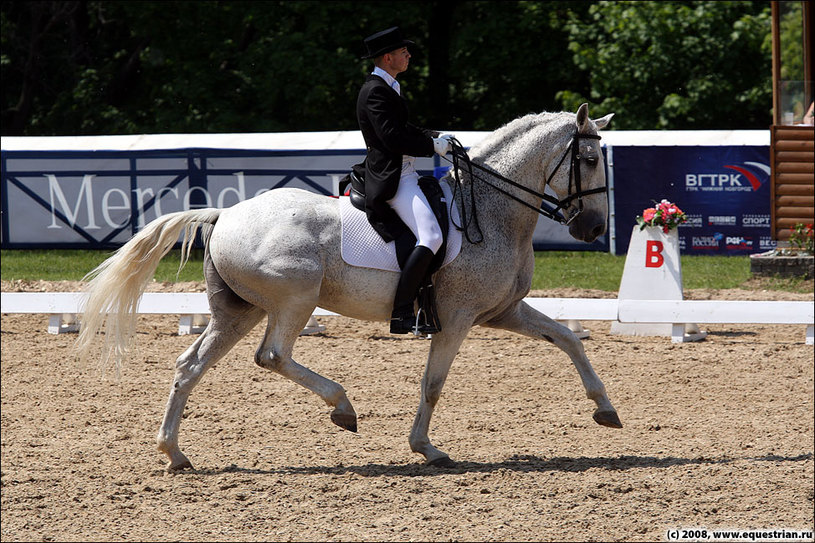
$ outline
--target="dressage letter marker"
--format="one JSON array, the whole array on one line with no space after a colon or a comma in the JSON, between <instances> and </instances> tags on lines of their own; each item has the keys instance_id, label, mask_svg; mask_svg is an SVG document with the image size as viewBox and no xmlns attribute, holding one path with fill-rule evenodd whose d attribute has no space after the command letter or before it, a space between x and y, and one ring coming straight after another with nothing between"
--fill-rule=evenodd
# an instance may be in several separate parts
<instances>
[{"instance_id":1,"label":"dressage letter marker","mask_svg":"<svg viewBox=\"0 0 815 543\"><path fill-rule=\"evenodd\" d=\"M645 266L659 268L664 264L664 259L662 255L663 248L663 244L661 241L651 240L646 241L646 255Z\"/></svg>"},{"instance_id":2,"label":"dressage letter marker","mask_svg":"<svg viewBox=\"0 0 815 543\"><path fill-rule=\"evenodd\" d=\"M683 291L680 255L678 237L676 228L665 234L660 227L647 227L643 230L634 225L617 300L683 300ZM672 323L629 322L612 322L611 333L617 335L658 336L672 337ZM706 332L701 332L696 324L685 324L684 341L698 341L706 336Z\"/></svg>"}]
</instances>

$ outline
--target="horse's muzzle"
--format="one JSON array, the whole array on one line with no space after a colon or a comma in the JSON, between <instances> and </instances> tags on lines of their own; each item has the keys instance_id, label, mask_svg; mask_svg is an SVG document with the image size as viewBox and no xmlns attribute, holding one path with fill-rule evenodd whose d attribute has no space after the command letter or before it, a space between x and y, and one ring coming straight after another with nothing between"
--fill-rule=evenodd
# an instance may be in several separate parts
<instances>
[{"instance_id":1,"label":"horse's muzzle","mask_svg":"<svg viewBox=\"0 0 815 543\"><path fill-rule=\"evenodd\" d=\"M594 241L606 232L606 215L596 211L584 209L572 222L569 227L569 232L572 237L578 240L590 243Z\"/></svg>"}]
</instances>

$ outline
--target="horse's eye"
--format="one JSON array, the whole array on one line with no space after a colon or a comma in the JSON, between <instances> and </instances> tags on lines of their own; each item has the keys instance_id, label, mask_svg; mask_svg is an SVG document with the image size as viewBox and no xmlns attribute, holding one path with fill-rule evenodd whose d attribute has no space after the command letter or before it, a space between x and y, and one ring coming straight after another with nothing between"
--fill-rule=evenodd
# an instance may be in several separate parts
<instances>
[{"instance_id":1,"label":"horse's eye","mask_svg":"<svg viewBox=\"0 0 815 543\"><path fill-rule=\"evenodd\" d=\"M588 154L590 155L585 155L580 157L585 160L590 166L596 166L598 162L598 158L597 155L592 154Z\"/></svg>"}]
</instances>

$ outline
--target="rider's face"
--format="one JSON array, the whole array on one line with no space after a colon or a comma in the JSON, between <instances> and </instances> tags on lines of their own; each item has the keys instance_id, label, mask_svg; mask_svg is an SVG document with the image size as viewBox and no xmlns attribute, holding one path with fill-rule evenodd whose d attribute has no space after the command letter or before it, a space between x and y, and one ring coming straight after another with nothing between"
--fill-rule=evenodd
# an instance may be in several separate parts
<instances>
[{"instance_id":1,"label":"rider's face","mask_svg":"<svg viewBox=\"0 0 815 543\"><path fill-rule=\"evenodd\" d=\"M384 62L386 63L386 70L390 73L401 73L407 70L409 62L411 56L406 46L402 48L395 50L385 54Z\"/></svg>"}]
</instances>

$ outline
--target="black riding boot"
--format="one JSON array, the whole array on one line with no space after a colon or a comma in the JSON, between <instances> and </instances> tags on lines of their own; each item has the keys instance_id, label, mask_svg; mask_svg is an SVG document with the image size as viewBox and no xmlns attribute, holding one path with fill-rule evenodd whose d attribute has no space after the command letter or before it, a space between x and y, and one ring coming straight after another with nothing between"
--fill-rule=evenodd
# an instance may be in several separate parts
<instances>
[{"instance_id":1,"label":"black riding boot","mask_svg":"<svg viewBox=\"0 0 815 543\"><path fill-rule=\"evenodd\" d=\"M390 326L390 332L396 334L404 334L412 331L416 323L416 318L414 312L414 303L420 286L435 255L429 248L419 245L414 248L403 267L395 295Z\"/></svg>"}]
</instances>

